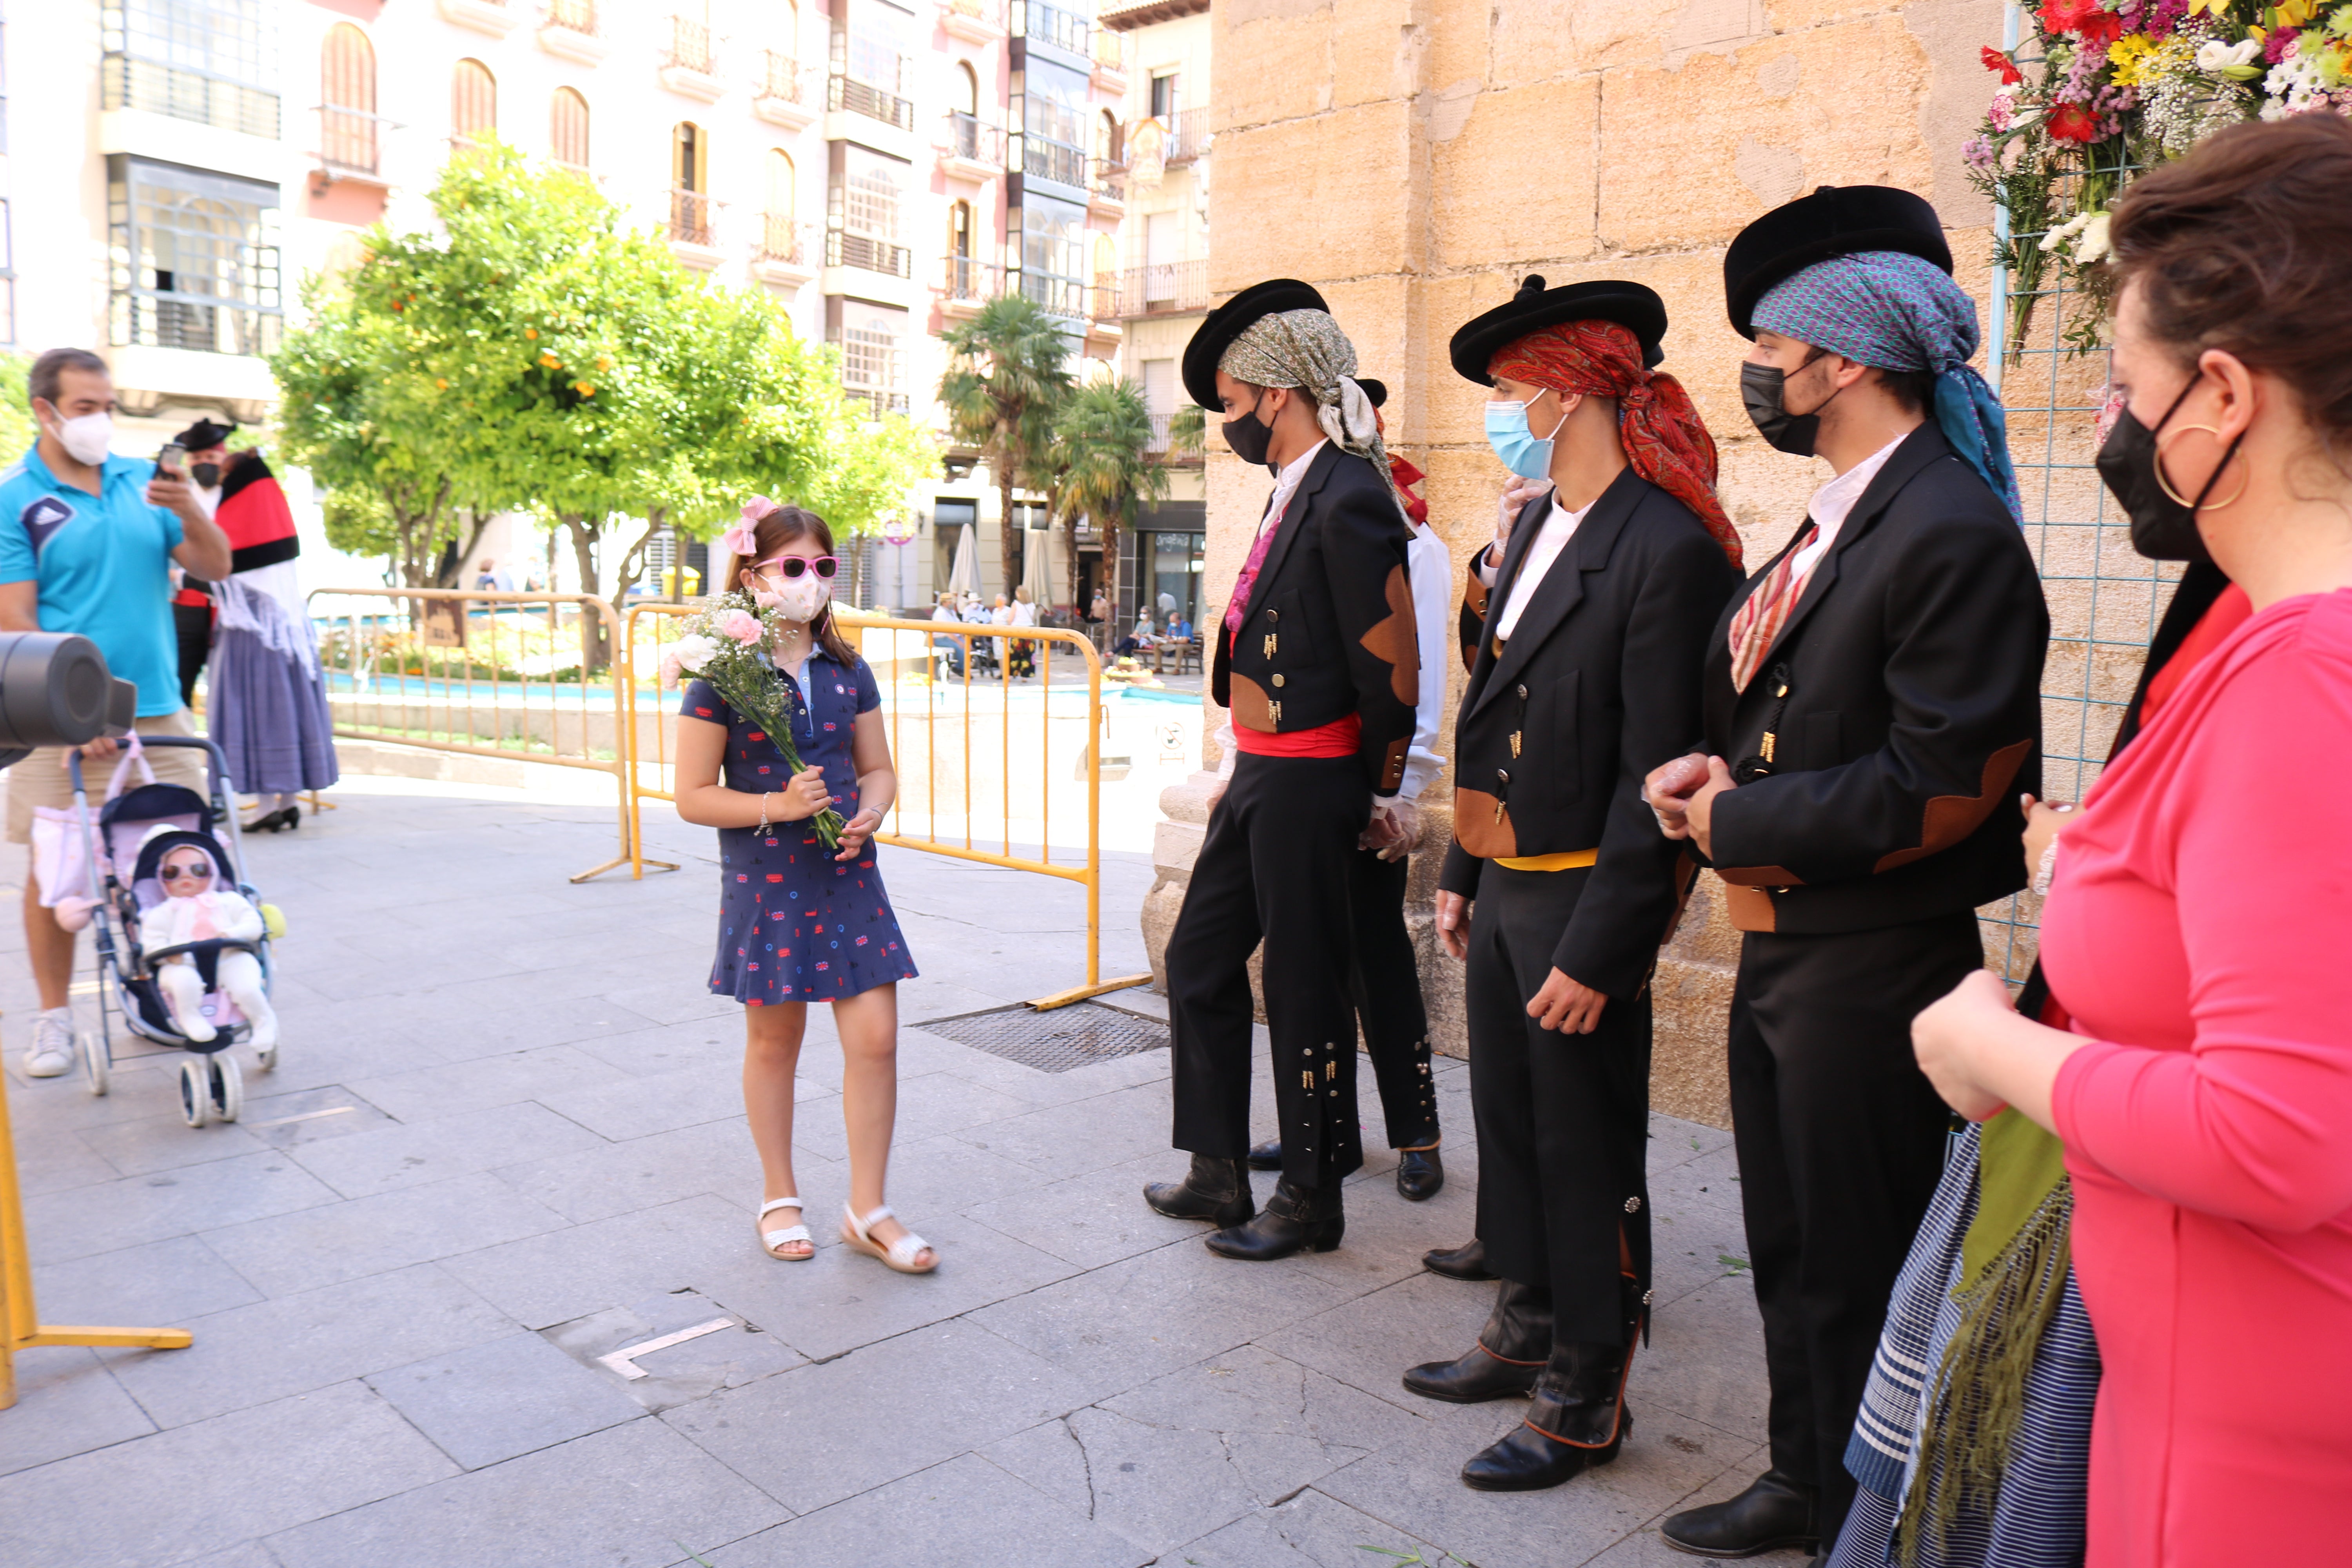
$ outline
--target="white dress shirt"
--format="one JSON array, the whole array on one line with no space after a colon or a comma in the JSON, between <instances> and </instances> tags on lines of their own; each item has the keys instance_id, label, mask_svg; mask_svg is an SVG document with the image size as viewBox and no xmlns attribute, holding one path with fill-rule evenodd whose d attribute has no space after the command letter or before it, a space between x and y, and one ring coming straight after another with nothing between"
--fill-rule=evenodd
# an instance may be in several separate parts
<instances>
[{"instance_id":1,"label":"white dress shirt","mask_svg":"<svg viewBox=\"0 0 2352 1568\"><path fill-rule=\"evenodd\" d=\"M1842 475L1835 476L1816 491L1809 506L1809 516L1818 531L1812 542L1797 552L1791 563L1792 580L1808 574L1832 546L1843 524L1866 489L1910 432L1906 432Z\"/></svg>"},{"instance_id":2,"label":"white dress shirt","mask_svg":"<svg viewBox=\"0 0 2352 1568\"><path fill-rule=\"evenodd\" d=\"M1278 524L1285 510L1302 481L1307 468L1316 456L1328 442L1327 438L1318 440L1304 453L1282 467L1277 475L1276 486L1253 541L1268 528Z\"/></svg>"},{"instance_id":3,"label":"white dress shirt","mask_svg":"<svg viewBox=\"0 0 2352 1568\"><path fill-rule=\"evenodd\" d=\"M1445 764L1446 759L1433 751L1440 733L1447 683L1452 559L1446 546L1425 524L1412 523L1413 538L1407 549L1409 579L1416 620L1419 684L1414 730L1397 798L1414 802Z\"/></svg>"},{"instance_id":4,"label":"white dress shirt","mask_svg":"<svg viewBox=\"0 0 2352 1568\"><path fill-rule=\"evenodd\" d=\"M1574 531L1593 504L1570 513L1559 504L1555 492L1541 526L1530 544L1502 613L1493 623L1495 638L1507 641L1540 584L1572 539ZM1491 589L1499 576L1499 567L1492 563L1493 551L1491 545L1481 556L1477 565L1482 582Z\"/></svg>"}]
</instances>

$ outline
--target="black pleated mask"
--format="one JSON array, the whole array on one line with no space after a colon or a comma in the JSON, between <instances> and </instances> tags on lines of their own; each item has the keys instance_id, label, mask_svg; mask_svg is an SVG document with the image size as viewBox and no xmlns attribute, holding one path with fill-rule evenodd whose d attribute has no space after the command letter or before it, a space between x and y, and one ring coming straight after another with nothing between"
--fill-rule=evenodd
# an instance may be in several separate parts
<instances>
[{"instance_id":1,"label":"black pleated mask","mask_svg":"<svg viewBox=\"0 0 2352 1568\"><path fill-rule=\"evenodd\" d=\"M2211 563L2197 524L2197 513L2236 454L2244 436L2232 442L2192 502L2184 502L2169 490L2160 469L2160 434L2198 382L2193 376L2152 429L2125 407L2095 459L2101 479L2128 518L2131 542L2136 551L2148 560Z\"/></svg>"}]
</instances>

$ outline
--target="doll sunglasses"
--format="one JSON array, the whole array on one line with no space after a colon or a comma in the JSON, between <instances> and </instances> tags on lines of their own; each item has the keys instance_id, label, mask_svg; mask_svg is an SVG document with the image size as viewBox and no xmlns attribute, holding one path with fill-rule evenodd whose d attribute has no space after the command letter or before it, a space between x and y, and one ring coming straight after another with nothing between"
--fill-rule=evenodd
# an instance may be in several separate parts
<instances>
[{"instance_id":1,"label":"doll sunglasses","mask_svg":"<svg viewBox=\"0 0 2352 1568\"><path fill-rule=\"evenodd\" d=\"M213 874L213 868L208 859L193 861L167 858L159 868L159 880L166 884L183 881L209 879Z\"/></svg>"},{"instance_id":2,"label":"doll sunglasses","mask_svg":"<svg viewBox=\"0 0 2352 1568\"><path fill-rule=\"evenodd\" d=\"M838 563L836 557L827 555L813 558L785 556L757 564L754 569L762 576L773 579L779 573L786 580L796 580L813 569L819 578L830 581L836 574Z\"/></svg>"}]
</instances>

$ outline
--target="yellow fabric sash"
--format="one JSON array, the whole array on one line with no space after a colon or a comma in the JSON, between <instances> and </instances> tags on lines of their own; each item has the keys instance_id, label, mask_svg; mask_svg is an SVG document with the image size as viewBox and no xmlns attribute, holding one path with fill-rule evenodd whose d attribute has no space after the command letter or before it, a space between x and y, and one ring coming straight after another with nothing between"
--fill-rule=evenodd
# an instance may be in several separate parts
<instances>
[{"instance_id":1,"label":"yellow fabric sash","mask_svg":"<svg viewBox=\"0 0 2352 1568\"><path fill-rule=\"evenodd\" d=\"M1560 852L1535 857L1498 858L1493 863L1514 870L1541 872L1552 872L1574 868L1590 868L1597 863L1598 847L1574 851Z\"/></svg>"}]
</instances>

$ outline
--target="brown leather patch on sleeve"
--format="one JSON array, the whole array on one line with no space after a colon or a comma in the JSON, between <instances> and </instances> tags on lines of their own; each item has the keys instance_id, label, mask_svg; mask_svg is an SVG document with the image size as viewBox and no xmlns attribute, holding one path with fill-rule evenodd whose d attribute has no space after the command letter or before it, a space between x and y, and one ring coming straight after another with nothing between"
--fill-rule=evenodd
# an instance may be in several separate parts
<instances>
[{"instance_id":1,"label":"brown leather patch on sleeve","mask_svg":"<svg viewBox=\"0 0 2352 1568\"><path fill-rule=\"evenodd\" d=\"M1484 859L1517 858L1516 831L1507 812L1492 794L1459 787L1454 792L1454 837L1467 853Z\"/></svg>"},{"instance_id":2,"label":"brown leather patch on sleeve","mask_svg":"<svg viewBox=\"0 0 2352 1568\"><path fill-rule=\"evenodd\" d=\"M1726 911L1727 920L1734 929L1741 931L1770 932L1776 930L1777 911L1769 894L1760 889L1726 883Z\"/></svg>"},{"instance_id":3,"label":"brown leather patch on sleeve","mask_svg":"<svg viewBox=\"0 0 2352 1568\"><path fill-rule=\"evenodd\" d=\"M1411 742L1409 735L1391 741L1385 751L1381 773L1381 790L1393 790L1401 785Z\"/></svg>"},{"instance_id":4,"label":"brown leather patch on sleeve","mask_svg":"<svg viewBox=\"0 0 2352 1568\"><path fill-rule=\"evenodd\" d=\"M1411 708L1419 701L1418 647L1414 610L1405 567L1395 564L1385 581L1384 593L1388 615L1363 634L1360 644L1377 658L1391 666L1391 690L1397 700Z\"/></svg>"},{"instance_id":5,"label":"brown leather patch on sleeve","mask_svg":"<svg viewBox=\"0 0 2352 1568\"><path fill-rule=\"evenodd\" d=\"M1465 570L1465 604L1472 614L1483 619L1486 614L1490 590L1481 578L1478 563L1486 552L1482 551L1478 556L1474 556L1470 564Z\"/></svg>"},{"instance_id":6,"label":"brown leather patch on sleeve","mask_svg":"<svg viewBox=\"0 0 2352 1568\"><path fill-rule=\"evenodd\" d=\"M1276 732L1278 725L1266 693L1255 681L1235 671L1230 675L1231 714L1234 722L1256 731L1269 733Z\"/></svg>"},{"instance_id":7,"label":"brown leather patch on sleeve","mask_svg":"<svg viewBox=\"0 0 2352 1568\"><path fill-rule=\"evenodd\" d=\"M1956 845L1978 829L2005 795L2034 742L2025 739L1990 753L1984 763L1979 793L1975 795L1946 795L1930 798L1923 813L1921 843L1918 847L1891 852L1877 861L1873 872L1882 874Z\"/></svg>"},{"instance_id":8,"label":"brown leather patch on sleeve","mask_svg":"<svg viewBox=\"0 0 2352 1568\"><path fill-rule=\"evenodd\" d=\"M1781 887L1803 885L1803 879L1782 867L1770 866L1757 868L1717 868L1717 876L1727 884L1752 888Z\"/></svg>"}]
</instances>

